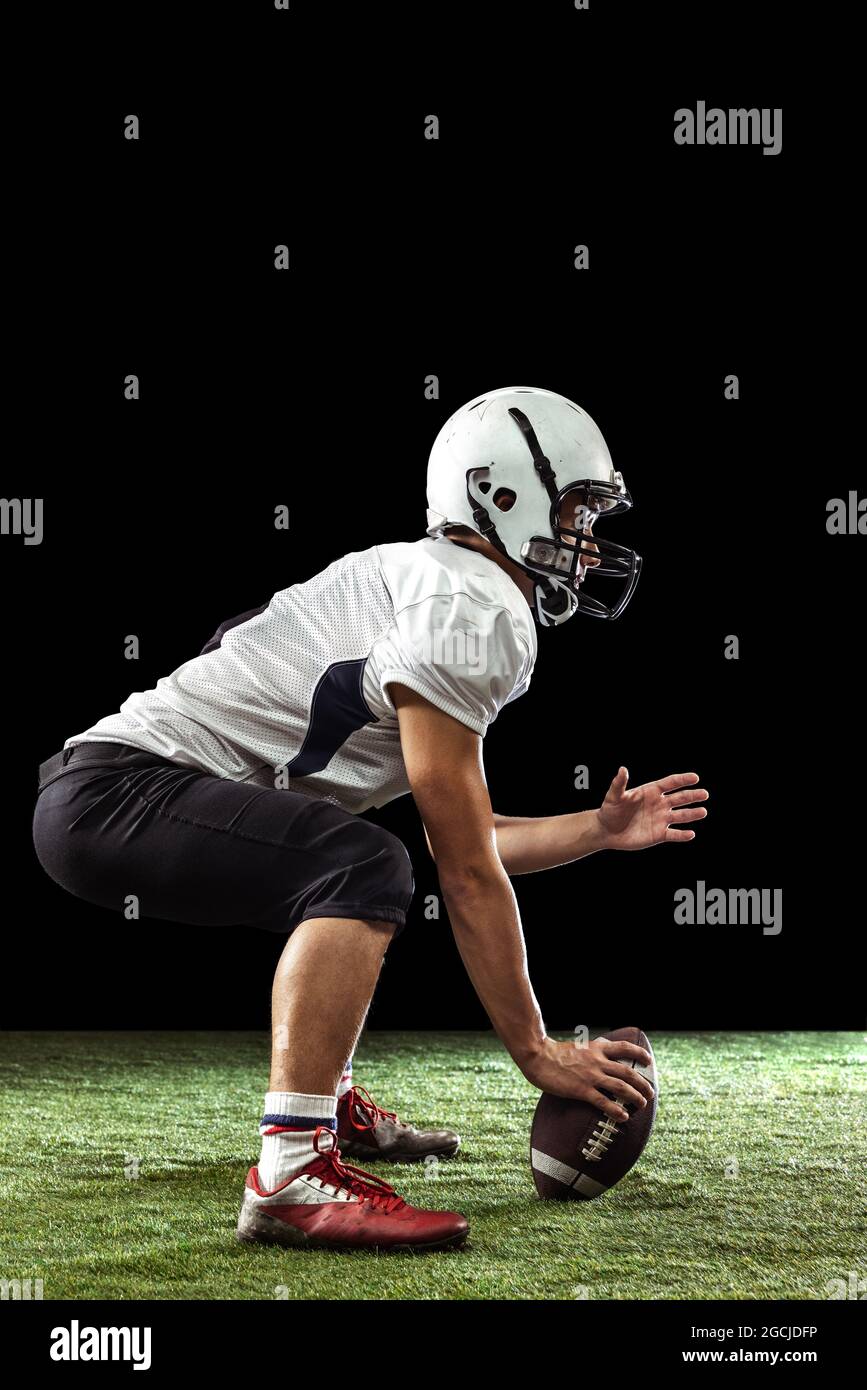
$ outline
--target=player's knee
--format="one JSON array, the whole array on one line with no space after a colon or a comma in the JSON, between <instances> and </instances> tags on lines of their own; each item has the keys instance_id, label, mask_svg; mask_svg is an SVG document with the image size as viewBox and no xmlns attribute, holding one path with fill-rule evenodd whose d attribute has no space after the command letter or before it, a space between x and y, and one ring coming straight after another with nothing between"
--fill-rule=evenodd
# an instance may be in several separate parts
<instances>
[{"instance_id":1,"label":"player's knee","mask_svg":"<svg viewBox=\"0 0 867 1390\"><path fill-rule=\"evenodd\" d=\"M374 896L378 896L382 906L390 906L404 911L409 907L414 891L414 877L410 859L405 847L398 837L380 827L374 827L368 823L368 828L375 833L371 838L369 859L365 869L369 877Z\"/></svg>"},{"instance_id":2,"label":"player's knee","mask_svg":"<svg viewBox=\"0 0 867 1390\"><path fill-rule=\"evenodd\" d=\"M333 876L327 886L328 897L344 906L352 905L360 919L393 923L397 931L401 928L414 891L412 867L405 847L397 837L381 827L360 819L344 827L343 842L344 863L340 871Z\"/></svg>"}]
</instances>

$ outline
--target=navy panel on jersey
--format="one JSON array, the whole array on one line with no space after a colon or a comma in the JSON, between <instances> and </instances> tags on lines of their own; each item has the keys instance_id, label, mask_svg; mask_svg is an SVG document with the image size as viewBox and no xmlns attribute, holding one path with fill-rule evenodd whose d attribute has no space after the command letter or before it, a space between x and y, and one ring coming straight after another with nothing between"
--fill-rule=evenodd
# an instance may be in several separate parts
<instances>
[{"instance_id":1,"label":"navy panel on jersey","mask_svg":"<svg viewBox=\"0 0 867 1390\"><path fill-rule=\"evenodd\" d=\"M329 667L319 679L312 698L310 722L299 753L284 766L290 776L299 777L318 772L325 768L344 742L357 730L369 723L378 722L365 701L362 692L363 673L367 658L336 663Z\"/></svg>"},{"instance_id":2,"label":"navy panel on jersey","mask_svg":"<svg viewBox=\"0 0 867 1390\"><path fill-rule=\"evenodd\" d=\"M214 635L203 648L199 655L203 655L220 647L224 635L232 628L243 623L260 614L268 607L267 603L248 611L221 624Z\"/></svg>"}]
</instances>

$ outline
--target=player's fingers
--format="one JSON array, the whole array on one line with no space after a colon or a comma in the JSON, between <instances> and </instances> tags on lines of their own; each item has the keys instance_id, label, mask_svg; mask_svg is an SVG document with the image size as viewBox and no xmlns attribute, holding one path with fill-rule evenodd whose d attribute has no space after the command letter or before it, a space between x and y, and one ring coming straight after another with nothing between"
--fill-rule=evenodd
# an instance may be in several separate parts
<instances>
[{"instance_id":1,"label":"player's fingers","mask_svg":"<svg viewBox=\"0 0 867 1390\"><path fill-rule=\"evenodd\" d=\"M606 1114L620 1122L628 1121L629 1113L618 1102L596 1089L587 1092L587 1100Z\"/></svg>"},{"instance_id":2,"label":"player's fingers","mask_svg":"<svg viewBox=\"0 0 867 1390\"><path fill-rule=\"evenodd\" d=\"M611 783L609 790L609 794L615 797L619 797L624 793L628 780L628 769L621 767Z\"/></svg>"},{"instance_id":3,"label":"player's fingers","mask_svg":"<svg viewBox=\"0 0 867 1390\"><path fill-rule=\"evenodd\" d=\"M709 799L709 792L703 788L688 788L672 793L668 795L669 804L673 807L680 807L685 806Z\"/></svg>"},{"instance_id":4,"label":"player's fingers","mask_svg":"<svg viewBox=\"0 0 867 1390\"><path fill-rule=\"evenodd\" d=\"M600 1087L604 1087L605 1091L612 1093L623 1104L630 1104L641 1110L646 1106L648 1099L638 1088L637 1084L640 1079L635 1073L631 1073L633 1085L616 1075L606 1073L596 1084Z\"/></svg>"},{"instance_id":5,"label":"player's fingers","mask_svg":"<svg viewBox=\"0 0 867 1390\"><path fill-rule=\"evenodd\" d=\"M643 1094L646 1100L651 1100L654 1094L652 1085L643 1075L632 1068L613 1061L603 1064L603 1070L606 1077L611 1079L616 1078L639 1091Z\"/></svg>"},{"instance_id":6,"label":"player's fingers","mask_svg":"<svg viewBox=\"0 0 867 1390\"><path fill-rule=\"evenodd\" d=\"M649 1052L640 1046L624 1040L615 1040L603 1038L596 1040L599 1045L599 1050L606 1058L617 1059L621 1058L635 1060L648 1065L652 1064L652 1058Z\"/></svg>"},{"instance_id":7,"label":"player's fingers","mask_svg":"<svg viewBox=\"0 0 867 1390\"><path fill-rule=\"evenodd\" d=\"M657 786L665 793L677 790L690 785L693 785L699 781L698 773L693 772L674 774L658 780Z\"/></svg>"},{"instance_id":8,"label":"player's fingers","mask_svg":"<svg viewBox=\"0 0 867 1390\"><path fill-rule=\"evenodd\" d=\"M664 838L664 842L668 842L689 841L695 838L695 831L681 831L668 829Z\"/></svg>"},{"instance_id":9,"label":"player's fingers","mask_svg":"<svg viewBox=\"0 0 867 1390\"><path fill-rule=\"evenodd\" d=\"M685 823L705 818L708 813L706 809L702 807L694 807L672 812L669 816L669 824Z\"/></svg>"}]
</instances>

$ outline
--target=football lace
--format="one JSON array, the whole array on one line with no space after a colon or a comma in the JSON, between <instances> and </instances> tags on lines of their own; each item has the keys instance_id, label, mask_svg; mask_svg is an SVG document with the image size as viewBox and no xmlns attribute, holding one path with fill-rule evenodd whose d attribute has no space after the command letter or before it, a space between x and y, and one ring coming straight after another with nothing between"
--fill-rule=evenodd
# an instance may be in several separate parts
<instances>
[{"instance_id":1,"label":"football lace","mask_svg":"<svg viewBox=\"0 0 867 1390\"><path fill-rule=\"evenodd\" d=\"M589 1161L601 1161L606 1155L611 1144L620 1131L615 1121L611 1117L601 1116L594 1131L590 1142L582 1151L583 1157Z\"/></svg>"}]
</instances>

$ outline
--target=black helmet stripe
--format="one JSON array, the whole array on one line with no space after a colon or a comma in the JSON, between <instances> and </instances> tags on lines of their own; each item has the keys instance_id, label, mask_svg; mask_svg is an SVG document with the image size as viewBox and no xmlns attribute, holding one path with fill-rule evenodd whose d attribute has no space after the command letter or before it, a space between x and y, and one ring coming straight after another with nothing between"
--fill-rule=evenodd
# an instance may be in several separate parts
<instances>
[{"instance_id":1,"label":"black helmet stripe","mask_svg":"<svg viewBox=\"0 0 867 1390\"><path fill-rule=\"evenodd\" d=\"M518 426L531 452L534 465L552 501L557 497L557 490L555 474L549 460L542 450L533 426L524 412L516 408L509 408L508 413Z\"/></svg>"}]
</instances>

